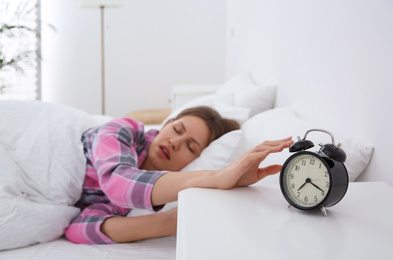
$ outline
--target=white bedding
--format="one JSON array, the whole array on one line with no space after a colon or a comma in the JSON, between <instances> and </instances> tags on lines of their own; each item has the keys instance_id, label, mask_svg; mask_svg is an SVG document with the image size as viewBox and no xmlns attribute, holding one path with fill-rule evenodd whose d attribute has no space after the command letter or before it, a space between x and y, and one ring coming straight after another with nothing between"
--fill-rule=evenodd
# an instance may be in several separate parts
<instances>
[{"instance_id":1,"label":"white bedding","mask_svg":"<svg viewBox=\"0 0 393 260\"><path fill-rule=\"evenodd\" d=\"M63 233L70 220L80 211L72 206L80 196L85 170L85 160L80 139L81 134L86 128L106 122L109 118L93 116L74 108L40 102L24 102L22 106L18 101L0 101L0 254L0 259L85 259L89 258L104 259L176 259L176 237L170 237L140 241L136 243L109 245L76 245L63 238ZM286 108L265 110L252 117L242 126L242 130L233 131L216 140L206 148L200 157L183 169L191 171L209 168L221 168L240 155L247 149L259 142L292 135L302 135L307 128L315 126L311 123L300 119L293 110ZM343 145L348 156L347 163L349 173L352 181L356 179L367 166L372 154L372 146L365 145L361 142L342 137ZM289 155L285 152L267 158L266 162L282 164ZM260 184L277 184L278 175L263 180ZM142 210L133 210L131 216L150 214ZM170 203L164 209L173 208L177 203ZM157 125L149 128L159 128ZM28 246L35 243L41 244Z\"/></svg>"},{"instance_id":2,"label":"white bedding","mask_svg":"<svg viewBox=\"0 0 393 260\"><path fill-rule=\"evenodd\" d=\"M163 259L175 259L176 243L175 237L169 237L140 241L136 243L109 245L79 245L71 243L63 237L64 231L70 221L79 213L79 209L72 206L79 198L82 191L82 186L85 174L85 158L80 140L82 132L91 127L105 122L110 118L99 116L93 116L71 107L41 102L11 101L0 101L0 259L92 259Z\"/></svg>"},{"instance_id":3,"label":"white bedding","mask_svg":"<svg viewBox=\"0 0 393 260\"><path fill-rule=\"evenodd\" d=\"M83 260L91 259L98 260L121 260L125 259L130 260L134 259L139 260L172 260L176 259L176 237L172 236L173 237L167 237L145 240L132 243L109 245L89 245L73 244L64 238L60 238L51 242L43 243L13 250L0 251L0 259L25 260L27 259L32 260Z\"/></svg>"},{"instance_id":4,"label":"white bedding","mask_svg":"<svg viewBox=\"0 0 393 260\"><path fill-rule=\"evenodd\" d=\"M80 141L82 132L88 128L97 124L92 116L82 111L69 107L41 102L7 101L0 101L0 108L0 214L0 250L21 247L40 242L50 241L61 236L70 221L78 214L79 210L73 206L80 196L84 179L86 160L83 153L83 147Z\"/></svg>"}]
</instances>

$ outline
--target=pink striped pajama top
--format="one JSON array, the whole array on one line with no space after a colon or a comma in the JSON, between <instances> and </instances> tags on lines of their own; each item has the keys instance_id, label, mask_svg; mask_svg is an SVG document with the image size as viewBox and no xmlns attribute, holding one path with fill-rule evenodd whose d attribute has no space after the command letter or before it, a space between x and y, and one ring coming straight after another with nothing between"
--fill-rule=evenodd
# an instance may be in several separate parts
<instances>
[{"instance_id":1,"label":"pink striped pajama top","mask_svg":"<svg viewBox=\"0 0 393 260\"><path fill-rule=\"evenodd\" d=\"M152 207L151 200L151 192L154 184L159 177L166 173L165 171L148 171L139 169L147 155L150 144L158 133L158 130L151 130L145 133L143 123L127 118L117 118L101 126L87 130L82 137L85 155L87 159L86 176L83 186L83 193L81 198L75 206L82 208L82 212L72 221L66 231L66 237L71 241L76 243L91 244L116 243L100 232L100 226L106 218L114 216L126 216L134 208L143 208L156 211L163 207Z\"/></svg>"}]
</instances>

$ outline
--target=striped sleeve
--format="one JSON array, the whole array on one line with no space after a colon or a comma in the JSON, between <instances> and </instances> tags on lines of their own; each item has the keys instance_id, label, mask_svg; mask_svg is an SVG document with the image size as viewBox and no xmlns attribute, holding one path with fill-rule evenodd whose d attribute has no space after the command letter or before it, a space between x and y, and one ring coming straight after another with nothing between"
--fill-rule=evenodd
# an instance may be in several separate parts
<instances>
[{"instance_id":1,"label":"striped sleeve","mask_svg":"<svg viewBox=\"0 0 393 260\"><path fill-rule=\"evenodd\" d=\"M83 141L88 162L87 171L87 183L85 180L84 189L91 190L102 190L104 196L87 196L82 200L89 203L75 219L74 219L65 232L66 238L75 243L88 244L109 244L114 243L111 239L101 232L101 225L108 218L114 216L125 216L129 212L131 208L144 208L152 211L158 210L163 206L153 208L151 201L151 193L154 184L159 177L166 173L165 171L147 171L138 169L147 153L148 147L155 135L145 135L143 126L136 121L128 119L115 119L97 129L92 129L84 135ZM95 198L90 201L90 197Z\"/></svg>"},{"instance_id":2,"label":"striped sleeve","mask_svg":"<svg viewBox=\"0 0 393 260\"><path fill-rule=\"evenodd\" d=\"M115 242L101 232L101 225L107 218L112 217L114 212L116 212L116 206L110 204L102 203L97 203L89 206L84 209L79 216L76 217L68 227L65 233L67 239L74 243L81 244L114 244Z\"/></svg>"},{"instance_id":3,"label":"striped sleeve","mask_svg":"<svg viewBox=\"0 0 393 260\"><path fill-rule=\"evenodd\" d=\"M166 171L147 171L138 169L138 153L144 149L143 145L138 145L145 143L143 129L140 128L137 121L122 119L117 119L124 122L113 120L98 131L92 143L91 155L92 163L97 172L100 187L112 203L123 208L144 208L154 211L151 202L151 194L153 186L157 179L163 175Z\"/></svg>"}]
</instances>

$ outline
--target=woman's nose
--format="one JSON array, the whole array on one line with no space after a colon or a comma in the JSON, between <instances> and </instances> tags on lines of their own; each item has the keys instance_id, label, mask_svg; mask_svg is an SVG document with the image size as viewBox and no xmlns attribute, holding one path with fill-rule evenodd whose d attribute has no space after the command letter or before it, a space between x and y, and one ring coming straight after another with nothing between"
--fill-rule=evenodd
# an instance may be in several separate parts
<instances>
[{"instance_id":1,"label":"woman's nose","mask_svg":"<svg viewBox=\"0 0 393 260\"><path fill-rule=\"evenodd\" d=\"M180 137L173 137L175 138L171 138L169 141L170 146L171 145L173 150L175 150L179 149L182 141L182 138Z\"/></svg>"}]
</instances>

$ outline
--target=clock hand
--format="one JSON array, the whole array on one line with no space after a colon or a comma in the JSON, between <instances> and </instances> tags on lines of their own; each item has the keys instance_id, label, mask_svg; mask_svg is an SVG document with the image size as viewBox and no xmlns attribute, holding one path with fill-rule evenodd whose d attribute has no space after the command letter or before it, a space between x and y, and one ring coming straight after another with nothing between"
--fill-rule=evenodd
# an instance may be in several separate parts
<instances>
[{"instance_id":1,"label":"clock hand","mask_svg":"<svg viewBox=\"0 0 393 260\"><path fill-rule=\"evenodd\" d=\"M301 185L297 191L298 191L304 187L307 183L307 180L305 183Z\"/></svg>"},{"instance_id":2,"label":"clock hand","mask_svg":"<svg viewBox=\"0 0 393 260\"><path fill-rule=\"evenodd\" d=\"M323 192L324 192L324 191L312 182L310 181L311 184L318 189Z\"/></svg>"},{"instance_id":3,"label":"clock hand","mask_svg":"<svg viewBox=\"0 0 393 260\"><path fill-rule=\"evenodd\" d=\"M308 183L311 183L311 179L309 178L308 177L305 181L305 183L301 185L297 191L298 191L302 188Z\"/></svg>"}]
</instances>

